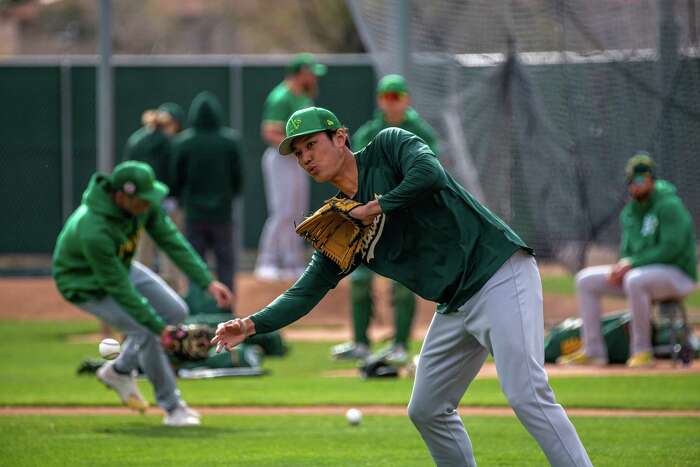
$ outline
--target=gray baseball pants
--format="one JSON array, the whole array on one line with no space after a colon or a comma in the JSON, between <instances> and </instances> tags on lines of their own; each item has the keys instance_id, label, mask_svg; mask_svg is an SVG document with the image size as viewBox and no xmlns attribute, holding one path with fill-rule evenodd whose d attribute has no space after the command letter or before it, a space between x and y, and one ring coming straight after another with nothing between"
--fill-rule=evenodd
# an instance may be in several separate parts
<instances>
[{"instance_id":1,"label":"gray baseball pants","mask_svg":"<svg viewBox=\"0 0 700 467\"><path fill-rule=\"evenodd\" d=\"M309 178L306 174L298 165L294 156L281 156L276 148L270 147L264 153L262 159L262 166L267 204L268 216L263 228L260 239L257 263L257 267L268 267L298 271L303 270L306 265L303 240L295 231L295 222L299 222L309 212Z\"/></svg>"},{"instance_id":2,"label":"gray baseball pants","mask_svg":"<svg viewBox=\"0 0 700 467\"><path fill-rule=\"evenodd\" d=\"M631 354L652 351L651 324L651 309L652 301L686 297L696 286L692 279L677 267L663 264L655 264L633 268L624 277L622 286L615 286L607 280L614 265L595 266L581 270L576 277L578 308L583 321L582 336L583 334L584 351L588 356L607 359L607 351L601 331L601 296L606 295L627 296L632 315L631 326Z\"/></svg>"},{"instance_id":3,"label":"gray baseball pants","mask_svg":"<svg viewBox=\"0 0 700 467\"><path fill-rule=\"evenodd\" d=\"M158 405L166 411L171 411L182 404L176 384L175 374L160 343L160 337L132 318L111 296L100 300L83 303L78 306L92 314L126 335L121 354L115 361L115 368L122 373L128 373L140 367L146 375L153 387ZM140 263L133 261L129 273L129 280L148 301L167 324L179 324L186 318L188 311L187 305L161 278Z\"/></svg>"},{"instance_id":4,"label":"gray baseball pants","mask_svg":"<svg viewBox=\"0 0 700 467\"><path fill-rule=\"evenodd\" d=\"M544 334L541 281L534 257L518 251L493 275L487 283L456 312L451 314L435 314L422 347L408 413L427 445L437 466L476 466L471 443L457 410L458 405L469 385L476 376L489 353L493 354L502 390L519 420L536 440L553 466L591 466L591 462L574 428L563 409L555 400L544 369Z\"/></svg>"}]
</instances>

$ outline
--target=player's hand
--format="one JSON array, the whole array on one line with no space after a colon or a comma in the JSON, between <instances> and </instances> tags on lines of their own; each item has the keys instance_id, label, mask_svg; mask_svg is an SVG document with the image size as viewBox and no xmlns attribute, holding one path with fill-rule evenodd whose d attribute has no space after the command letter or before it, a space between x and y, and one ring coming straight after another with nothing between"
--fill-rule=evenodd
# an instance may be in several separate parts
<instances>
[{"instance_id":1,"label":"player's hand","mask_svg":"<svg viewBox=\"0 0 700 467\"><path fill-rule=\"evenodd\" d=\"M232 298L232 293L227 286L222 283L218 281L212 281L209 285L207 289L209 293L215 300L219 308L223 308L228 307L231 302Z\"/></svg>"},{"instance_id":2,"label":"player's hand","mask_svg":"<svg viewBox=\"0 0 700 467\"><path fill-rule=\"evenodd\" d=\"M629 260L624 258L614 265L612 270L608 278L608 280L612 285L617 286L621 286L625 276L632 268L632 266Z\"/></svg>"},{"instance_id":3,"label":"player's hand","mask_svg":"<svg viewBox=\"0 0 700 467\"><path fill-rule=\"evenodd\" d=\"M376 217L382 213L382 211L378 201L376 199L365 204L352 209L349 213L350 216L361 221L365 225L370 225Z\"/></svg>"},{"instance_id":4,"label":"player's hand","mask_svg":"<svg viewBox=\"0 0 700 467\"><path fill-rule=\"evenodd\" d=\"M250 318L246 318L242 319L235 319L219 324L214 337L210 342L217 345L216 352L220 353L223 348L230 351L249 336L255 333L255 325Z\"/></svg>"}]
</instances>

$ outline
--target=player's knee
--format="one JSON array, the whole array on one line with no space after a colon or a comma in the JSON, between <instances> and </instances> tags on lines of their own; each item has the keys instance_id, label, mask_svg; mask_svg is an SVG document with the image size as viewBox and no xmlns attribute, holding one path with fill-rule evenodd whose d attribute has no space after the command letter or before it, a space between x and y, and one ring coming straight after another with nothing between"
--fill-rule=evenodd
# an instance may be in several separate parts
<instances>
[{"instance_id":1,"label":"player's knee","mask_svg":"<svg viewBox=\"0 0 700 467\"><path fill-rule=\"evenodd\" d=\"M512 391L505 394L509 404L516 414L528 413L533 410L535 410L543 403L547 404L554 403L554 398L552 390L547 383L540 383L532 387L528 390Z\"/></svg>"},{"instance_id":2,"label":"player's knee","mask_svg":"<svg viewBox=\"0 0 700 467\"><path fill-rule=\"evenodd\" d=\"M590 268L585 268L580 271L575 275L575 279L576 289L580 291L581 290L590 290L593 286L594 281L593 280L593 274L591 274Z\"/></svg>"},{"instance_id":3,"label":"player's knee","mask_svg":"<svg viewBox=\"0 0 700 467\"><path fill-rule=\"evenodd\" d=\"M638 274L634 271L630 271L624 276L623 281L623 289L628 296L637 293L641 292L644 288L644 278Z\"/></svg>"},{"instance_id":4,"label":"player's knee","mask_svg":"<svg viewBox=\"0 0 700 467\"><path fill-rule=\"evenodd\" d=\"M414 425L419 426L427 425L434 422L439 418L440 414L438 409L429 398L424 399L412 397L408 405L407 412L409 417L414 424Z\"/></svg>"}]
</instances>

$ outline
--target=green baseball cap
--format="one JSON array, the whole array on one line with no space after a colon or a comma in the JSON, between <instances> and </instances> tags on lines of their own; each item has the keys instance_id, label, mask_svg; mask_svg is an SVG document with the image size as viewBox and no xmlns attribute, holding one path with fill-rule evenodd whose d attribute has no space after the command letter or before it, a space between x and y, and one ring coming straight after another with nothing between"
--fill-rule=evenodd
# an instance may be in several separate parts
<instances>
[{"instance_id":1,"label":"green baseball cap","mask_svg":"<svg viewBox=\"0 0 700 467\"><path fill-rule=\"evenodd\" d=\"M625 179L628 184L635 176L642 175L650 175L654 177L655 163L648 153L643 151L640 151L627 161L625 169Z\"/></svg>"},{"instance_id":2,"label":"green baseball cap","mask_svg":"<svg viewBox=\"0 0 700 467\"><path fill-rule=\"evenodd\" d=\"M302 53L295 56L288 64L286 68L287 75L295 74L305 68L309 69L315 76L322 76L326 74L327 70L327 66L317 62L315 56L310 53Z\"/></svg>"},{"instance_id":3,"label":"green baseball cap","mask_svg":"<svg viewBox=\"0 0 700 467\"><path fill-rule=\"evenodd\" d=\"M318 107L309 107L297 111L291 115L286 124L286 137L280 144L278 149L280 154L287 155L293 152L291 146L294 139L298 137L328 130L335 130L341 128L342 126L337 117L330 111L326 109Z\"/></svg>"},{"instance_id":4,"label":"green baseball cap","mask_svg":"<svg viewBox=\"0 0 700 467\"><path fill-rule=\"evenodd\" d=\"M137 161L129 161L118 164L114 169L110 178L111 183L113 188L129 195L135 196L155 204L159 204L169 191L167 185L156 180L154 172L152 168L149 164Z\"/></svg>"},{"instance_id":5,"label":"green baseball cap","mask_svg":"<svg viewBox=\"0 0 700 467\"><path fill-rule=\"evenodd\" d=\"M401 75L395 74L391 74L385 76L379 81L377 89L377 94L392 93L404 93L408 94L408 89L406 81Z\"/></svg>"},{"instance_id":6,"label":"green baseball cap","mask_svg":"<svg viewBox=\"0 0 700 467\"><path fill-rule=\"evenodd\" d=\"M175 103L171 102L167 102L162 104L158 108L158 110L167 113L183 127L186 123L186 119L185 114L181 106Z\"/></svg>"}]
</instances>

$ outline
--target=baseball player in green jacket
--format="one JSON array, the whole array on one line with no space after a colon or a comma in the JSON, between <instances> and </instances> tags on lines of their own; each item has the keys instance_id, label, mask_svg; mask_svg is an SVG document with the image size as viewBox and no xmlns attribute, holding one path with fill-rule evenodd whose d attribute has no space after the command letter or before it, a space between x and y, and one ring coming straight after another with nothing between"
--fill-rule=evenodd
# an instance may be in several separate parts
<instances>
[{"instance_id":1,"label":"baseball player in green jacket","mask_svg":"<svg viewBox=\"0 0 700 467\"><path fill-rule=\"evenodd\" d=\"M632 316L631 326L630 355L626 365L632 368L642 368L654 365L651 332L651 304L653 300L681 299L694 290L698 278L697 273L696 237L691 216L676 193L675 187L667 181L656 179L654 161L644 152L631 157L626 166L625 175L631 200L622 211L620 216L622 233L620 259L617 264L591 267L581 270L576 277L576 283L579 312L583 320L583 350L560 358L559 363L573 365L606 365L608 360L600 323L601 311L600 298L604 295L627 296Z\"/></svg>"},{"instance_id":2,"label":"baseball player in green jacket","mask_svg":"<svg viewBox=\"0 0 700 467\"><path fill-rule=\"evenodd\" d=\"M97 173L93 175L83 197L82 203L69 218L58 237L53 256L53 276L62 297L127 335L120 356L102 366L97 373L98 379L117 392L122 401L131 408L142 411L148 406L138 390L132 372L140 367L153 385L157 402L166 413L164 424L175 426L199 425L199 415L181 400L172 368L160 344L160 336L167 324L181 324L188 312L186 304L164 281L146 267L132 260L139 237L145 230L194 283L208 290L222 307L231 300L231 293L225 285L213 280L204 263L177 229L159 204L168 192L168 187L155 179L153 169L145 163L127 160L116 167L111 175Z\"/></svg>"},{"instance_id":3,"label":"baseball player in green jacket","mask_svg":"<svg viewBox=\"0 0 700 467\"><path fill-rule=\"evenodd\" d=\"M437 139L434 131L410 105L410 97L405 79L396 73L382 77L377 86L377 110L373 119L361 126L352 137L352 146L355 151L359 151L372 141L381 130L391 127L397 127L408 131L421 138L430 147L434 154L438 155ZM331 357L338 359L360 359L368 356L370 343L367 333L371 319L374 314L373 285L374 274L367 268L361 265L350 275L352 308L353 341L334 346L331 350ZM398 282L392 281L392 305L394 309L394 324L395 332L392 344L386 349L379 351L390 362L404 363L407 358L407 352L416 306L415 294Z\"/></svg>"},{"instance_id":4,"label":"baseball player in green jacket","mask_svg":"<svg viewBox=\"0 0 700 467\"><path fill-rule=\"evenodd\" d=\"M408 414L426 443L437 466L475 465L471 444L457 410L459 402L490 352L494 357L502 389L518 417L544 451L552 466L588 466L592 464L564 410L555 400L544 369L542 293L538 269L530 248L503 222L469 194L447 174L429 147L419 137L399 128L384 129L365 148L354 154L349 147L347 129L326 109L312 107L295 112L287 122L286 137L279 146L280 154L293 154L299 164L317 183L331 182L339 191L339 196L365 203L349 212L367 225L380 216L381 233L373 242L373 257L362 261L370 270L400 282L423 298L439 303L420 353ZM316 250L302 277L292 287L259 312L246 318L232 320L220 326L213 341L221 348L231 349L247 336L278 329L304 316L345 276L334 262Z\"/></svg>"},{"instance_id":5,"label":"baseball player in green jacket","mask_svg":"<svg viewBox=\"0 0 700 467\"><path fill-rule=\"evenodd\" d=\"M311 106L318 93L318 79L326 73L328 67L317 62L313 54L303 53L293 57L286 67L284 80L272 89L264 102L261 129L261 137L268 146L263 155L261 160L268 216L261 232L254 276L261 280L296 279L301 275L305 261L303 241L294 233L294 223L301 221L308 212L310 191L308 178L293 161L280 155L277 147L285 137L285 125L289 117L297 110Z\"/></svg>"}]
</instances>

